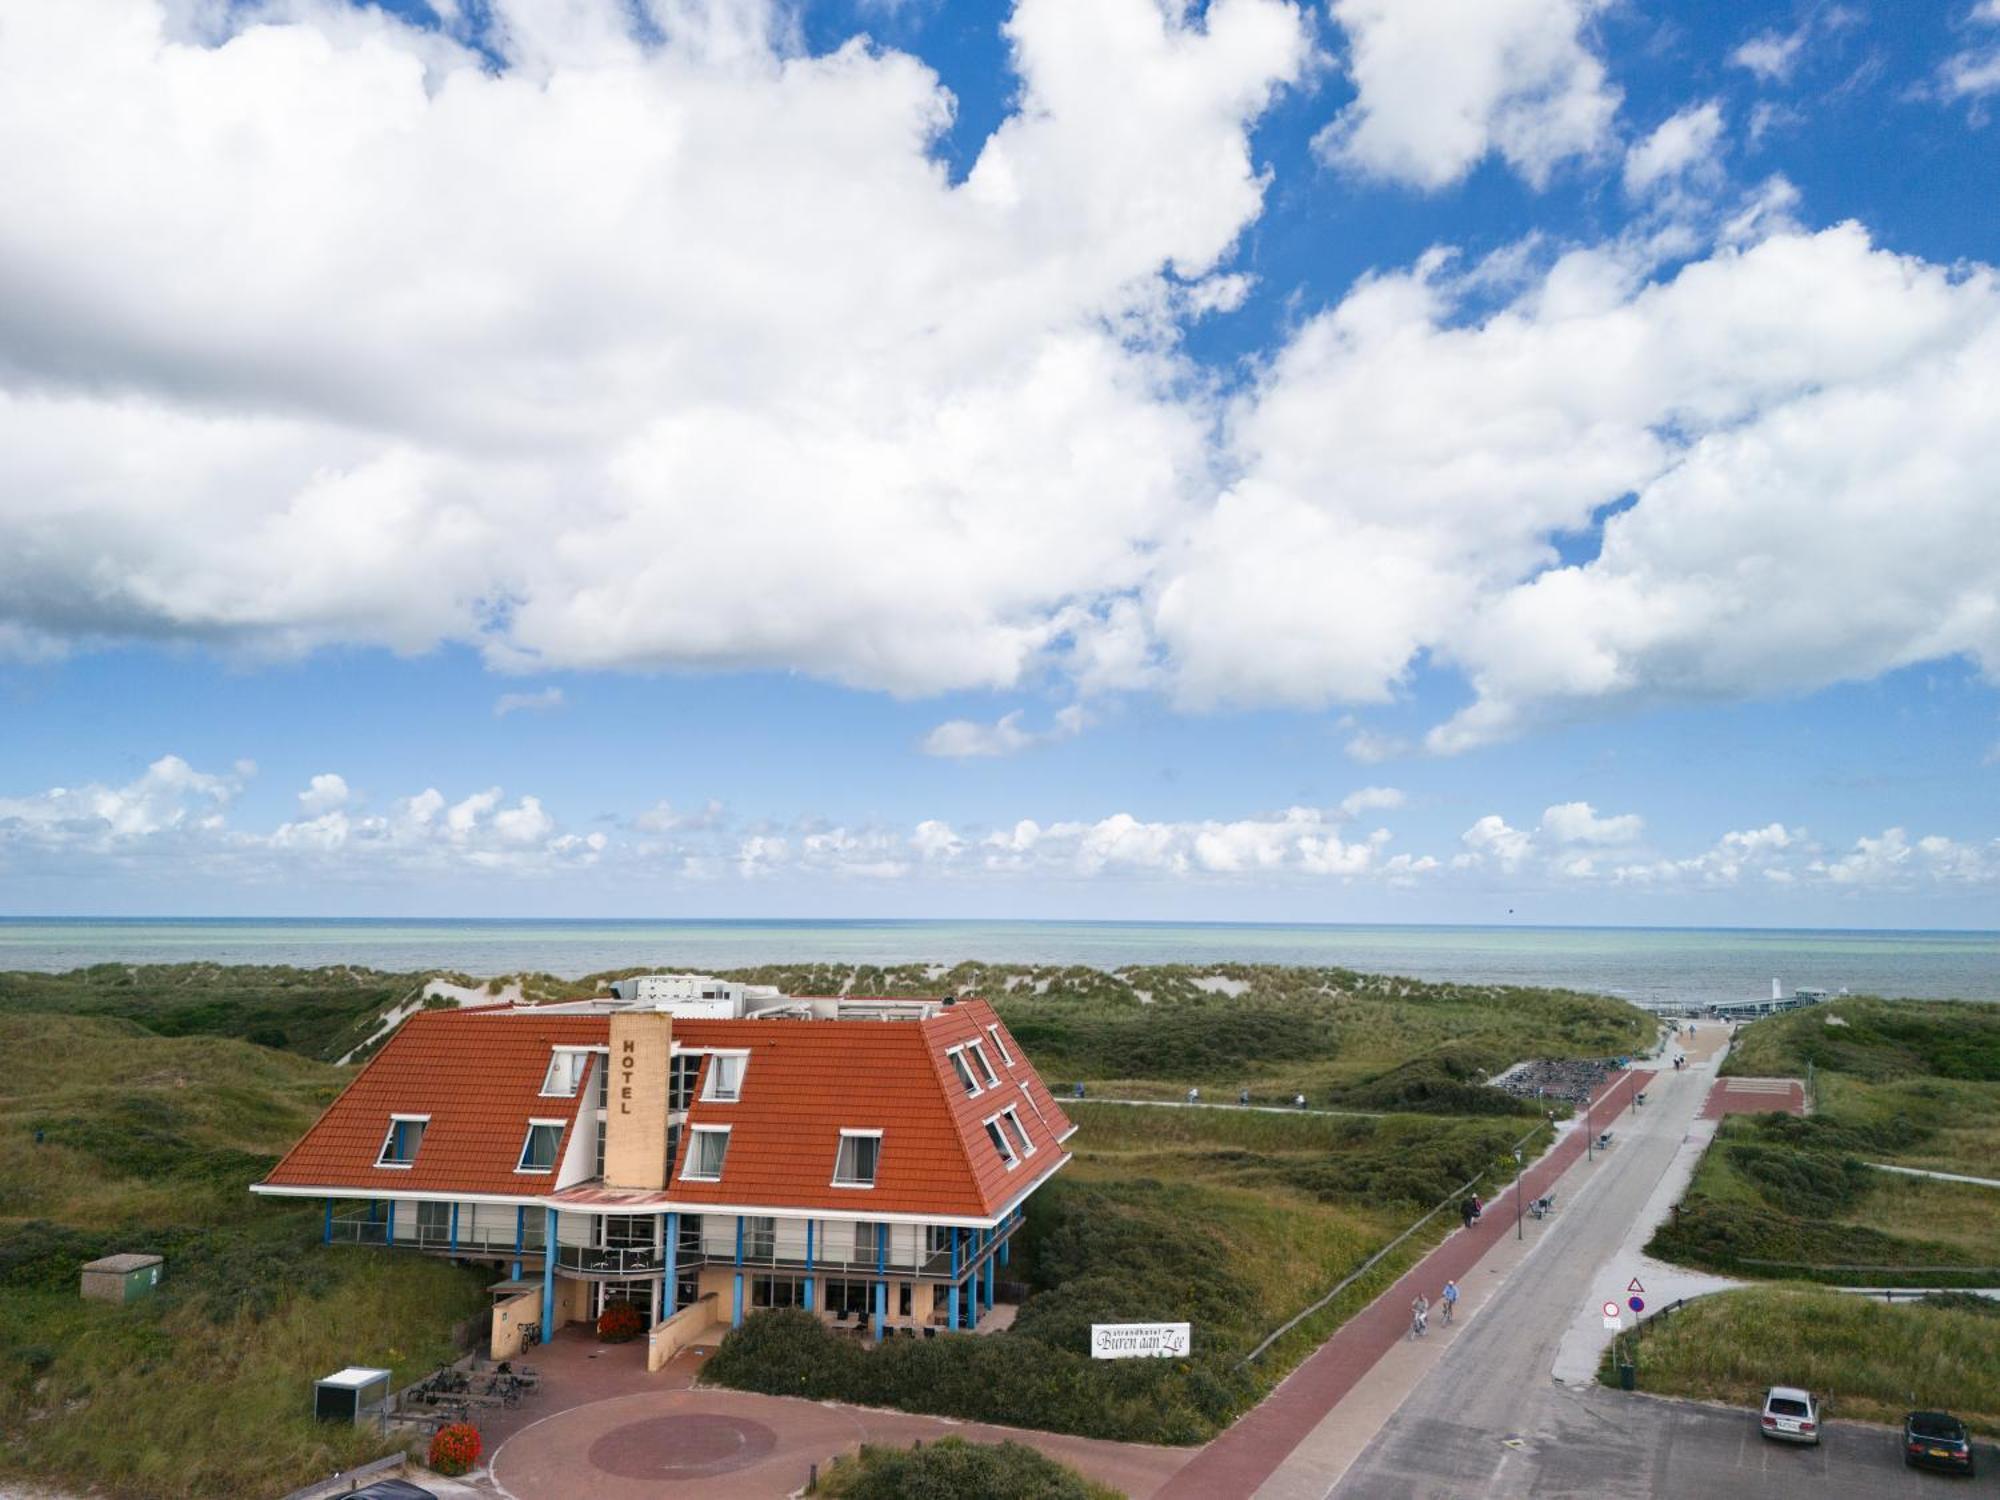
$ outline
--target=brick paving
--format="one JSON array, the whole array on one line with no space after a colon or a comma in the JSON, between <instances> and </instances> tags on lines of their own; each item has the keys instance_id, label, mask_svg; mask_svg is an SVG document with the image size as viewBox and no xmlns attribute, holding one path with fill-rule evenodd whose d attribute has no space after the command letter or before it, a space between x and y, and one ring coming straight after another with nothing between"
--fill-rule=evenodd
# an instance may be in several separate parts
<instances>
[{"instance_id":1,"label":"brick paving","mask_svg":"<svg viewBox=\"0 0 2000 1500\"><path fill-rule=\"evenodd\" d=\"M1803 1115L1805 1111L1805 1086L1800 1080L1784 1078L1722 1078L1715 1083L1701 1112L1703 1119L1718 1119L1729 1114L1783 1111L1794 1115Z\"/></svg>"},{"instance_id":2,"label":"brick paving","mask_svg":"<svg viewBox=\"0 0 2000 1500\"><path fill-rule=\"evenodd\" d=\"M1204 1448L1158 1490L1158 1500L1209 1500L1251 1496L1374 1364L1408 1335L1411 1302L1420 1289L1434 1301L1446 1278L1463 1280L1478 1261L1515 1227L1511 1182L1470 1229L1455 1231L1385 1292L1343 1325L1248 1414ZM1522 1176L1524 1199L1541 1197L1586 1150L1585 1130L1574 1129ZM1649 1071L1618 1073L1597 1095L1594 1125L1616 1131L1614 1116L1654 1075Z\"/></svg>"}]
</instances>

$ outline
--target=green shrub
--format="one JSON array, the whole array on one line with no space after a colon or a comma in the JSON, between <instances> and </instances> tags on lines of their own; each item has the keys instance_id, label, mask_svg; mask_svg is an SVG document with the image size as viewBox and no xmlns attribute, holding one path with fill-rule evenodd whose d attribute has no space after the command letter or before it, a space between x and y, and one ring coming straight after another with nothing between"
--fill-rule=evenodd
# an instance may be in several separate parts
<instances>
[{"instance_id":1,"label":"green shrub","mask_svg":"<svg viewBox=\"0 0 2000 1500\"><path fill-rule=\"evenodd\" d=\"M1067 1467L1019 1443L983 1444L954 1437L909 1449L864 1446L856 1457L835 1464L820 1492L837 1500L1115 1500L1115 1492L1094 1484Z\"/></svg>"}]
</instances>

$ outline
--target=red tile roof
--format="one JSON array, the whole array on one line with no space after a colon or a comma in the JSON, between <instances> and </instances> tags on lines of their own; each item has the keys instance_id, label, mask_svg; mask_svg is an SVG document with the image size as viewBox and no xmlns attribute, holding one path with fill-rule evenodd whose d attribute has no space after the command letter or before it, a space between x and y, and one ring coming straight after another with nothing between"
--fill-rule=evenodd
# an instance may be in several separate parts
<instances>
[{"instance_id":1,"label":"red tile roof","mask_svg":"<svg viewBox=\"0 0 2000 1500\"><path fill-rule=\"evenodd\" d=\"M554 1191L556 1174L517 1173L529 1119L563 1120L565 1149L580 1099L540 1096L554 1045L606 1045L609 1027L603 1016L552 1015L484 1009L465 1012L421 1011L411 1016L266 1178L270 1185L458 1195L532 1196ZM406 1169L376 1166L392 1113L430 1116L414 1165Z\"/></svg>"},{"instance_id":2,"label":"red tile roof","mask_svg":"<svg viewBox=\"0 0 2000 1500\"><path fill-rule=\"evenodd\" d=\"M703 1101L699 1082L687 1125L728 1125L730 1138L720 1182L689 1182L680 1177L692 1131L687 1131L662 1205L987 1219L996 1217L1067 1160L1060 1141L1074 1128L993 1011L982 1001L962 1001L923 1021L675 1020L673 1036L678 1048L742 1048L750 1052L736 1103ZM538 1096L552 1045L605 1045L610 1029L605 1015L537 1016L533 1011L423 1012L413 1017L268 1177L274 1187L385 1191L547 1197L556 1181L515 1172L529 1118L573 1118L578 1102ZM867 1190L831 1185L841 1129L882 1131L876 1186ZM416 1165L408 1171L374 1166L391 1113L432 1115ZM948 1060L949 1049L978 1041L1000 1082L968 1097ZM995 1150L983 1122L1010 1106L1034 1149L1009 1170ZM1011 1064L993 1041L997 1026Z\"/></svg>"}]
</instances>

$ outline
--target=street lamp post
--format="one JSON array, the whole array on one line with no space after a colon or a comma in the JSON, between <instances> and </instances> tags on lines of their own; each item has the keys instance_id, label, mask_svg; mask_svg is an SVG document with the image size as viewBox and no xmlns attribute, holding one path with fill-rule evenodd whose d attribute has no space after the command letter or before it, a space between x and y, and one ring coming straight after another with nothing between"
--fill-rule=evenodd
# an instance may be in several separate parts
<instances>
[{"instance_id":1,"label":"street lamp post","mask_svg":"<svg viewBox=\"0 0 2000 1500\"><path fill-rule=\"evenodd\" d=\"M1523 1151L1517 1147L1514 1151L1517 1170L1516 1188L1517 1230L1517 1241L1524 1238L1522 1211L1522 1184L1521 1179L1523 1160Z\"/></svg>"},{"instance_id":2,"label":"street lamp post","mask_svg":"<svg viewBox=\"0 0 2000 1500\"><path fill-rule=\"evenodd\" d=\"M1587 1160L1594 1163L1594 1133L1591 1120L1591 1110L1592 1100L1590 1087L1586 1085L1586 1126Z\"/></svg>"}]
</instances>

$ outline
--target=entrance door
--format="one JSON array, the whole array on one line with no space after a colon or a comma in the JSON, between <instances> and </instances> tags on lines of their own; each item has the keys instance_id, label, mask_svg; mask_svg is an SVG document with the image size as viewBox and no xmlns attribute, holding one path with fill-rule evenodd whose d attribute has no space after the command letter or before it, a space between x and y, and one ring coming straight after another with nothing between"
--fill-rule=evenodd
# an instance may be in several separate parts
<instances>
[{"instance_id":1,"label":"entrance door","mask_svg":"<svg viewBox=\"0 0 2000 1500\"><path fill-rule=\"evenodd\" d=\"M622 1303L632 1306L640 1315L647 1327L652 1325L653 1291L655 1283L651 1279L626 1282L601 1281L595 1285L593 1296L593 1319L600 1316L609 1306Z\"/></svg>"}]
</instances>

